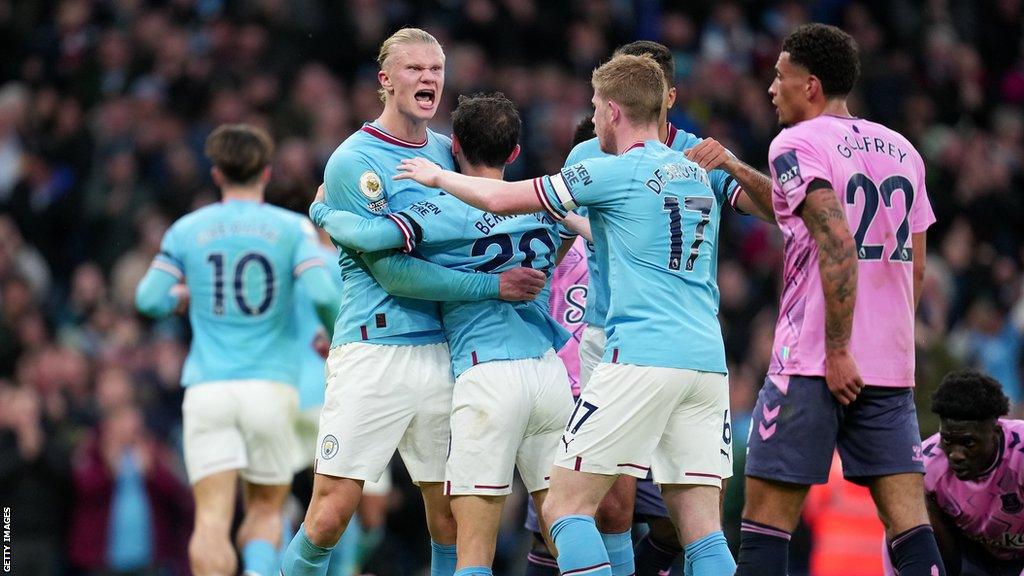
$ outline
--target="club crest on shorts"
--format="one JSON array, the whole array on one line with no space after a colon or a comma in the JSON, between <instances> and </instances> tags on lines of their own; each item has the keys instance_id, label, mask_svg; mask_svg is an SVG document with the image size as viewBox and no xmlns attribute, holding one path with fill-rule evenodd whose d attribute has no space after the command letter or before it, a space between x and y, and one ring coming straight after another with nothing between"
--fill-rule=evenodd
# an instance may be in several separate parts
<instances>
[{"instance_id":1,"label":"club crest on shorts","mask_svg":"<svg viewBox=\"0 0 1024 576\"><path fill-rule=\"evenodd\" d=\"M324 460L328 460L334 457L337 453L339 449L339 443L337 438L333 435L329 434L322 439L320 450L321 456Z\"/></svg>"},{"instance_id":2,"label":"club crest on shorts","mask_svg":"<svg viewBox=\"0 0 1024 576\"><path fill-rule=\"evenodd\" d=\"M1000 496L1003 510L1008 513L1015 514L1024 510L1024 505L1017 493L1011 492Z\"/></svg>"}]
</instances>

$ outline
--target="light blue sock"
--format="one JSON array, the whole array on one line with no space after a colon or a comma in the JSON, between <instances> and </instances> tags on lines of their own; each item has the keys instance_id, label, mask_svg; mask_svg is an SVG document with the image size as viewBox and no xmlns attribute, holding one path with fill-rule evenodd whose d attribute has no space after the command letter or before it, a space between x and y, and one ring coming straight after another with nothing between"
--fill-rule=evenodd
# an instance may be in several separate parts
<instances>
[{"instance_id":1,"label":"light blue sock","mask_svg":"<svg viewBox=\"0 0 1024 576\"><path fill-rule=\"evenodd\" d=\"M634 553L630 530L617 534L613 533L600 533L602 539L607 552L613 576L630 576L635 573Z\"/></svg>"},{"instance_id":2,"label":"light blue sock","mask_svg":"<svg viewBox=\"0 0 1024 576\"><path fill-rule=\"evenodd\" d=\"M278 555L275 546L266 540L255 539L246 543L243 547L241 557L242 555L243 574L246 576L274 576L277 571L278 559Z\"/></svg>"},{"instance_id":3,"label":"light blue sock","mask_svg":"<svg viewBox=\"0 0 1024 576\"><path fill-rule=\"evenodd\" d=\"M431 567L430 572L431 576L453 576L456 570L457 561L456 548L455 544L447 545L439 544L431 540Z\"/></svg>"},{"instance_id":4,"label":"light blue sock","mask_svg":"<svg viewBox=\"0 0 1024 576\"><path fill-rule=\"evenodd\" d=\"M592 517L584 515L568 515L560 518L551 525L551 535L559 552L558 563L562 576L613 576L608 554Z\"/></svg>"},{"instance_id":5,"label":"light blue sock","mask_svg":"<svg viewBox=\"0 0 1024 576\"><path fill-rule=\"evenodd\" d=\"M327 576L352 576L358 573L358 568L357 554L361 533L357 519L354 515L331 553L327 572Z\"/></svg>"},{"instance_id":6,"label":"light blue sock","mask_svg":"<svg viewBox=\"0 0 1024 576\"><path fill-rule=\"evenodd\" d=\"M689 544L685 548L686 561L692 566L692 576L718 576L724 574L735 574L736 564L728 547L726 539L721 531L717 531Z\"/></svg>"},{"instance_id":7,"label":"light blue sock","mask_svg":"<svg viewBox=\"0 0 1024 576\"><path fill-rule=\"evenodd\" d=\"M316 545L309 541L304 529L304 524L300 524L298 531L289 544L281 562L281 568L283 576L326 576L328 564L333 546L327 548Z\"/></svg>"},{"instance_id":8,"label":"light blue sock","mask_svg":"<svg viewBox=\"0 0 1024 576\"><path fill-rule=\"evenodd\" d=\"M483 566L470 566L458 570L455 572L455 576L493 576L493 572L491 567Z\"/></svg>"}]
</instances>

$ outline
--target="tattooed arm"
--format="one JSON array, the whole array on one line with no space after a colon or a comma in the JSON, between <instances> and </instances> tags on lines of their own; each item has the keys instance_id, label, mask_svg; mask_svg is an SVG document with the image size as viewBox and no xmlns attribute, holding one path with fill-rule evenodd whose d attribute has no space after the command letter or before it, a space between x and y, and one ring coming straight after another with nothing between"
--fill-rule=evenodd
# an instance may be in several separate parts
<instances>
[{"instance_id":1,"label":"tattooed arm","mask_svg":"<svg viewBox=\"0 0 1024 576\"><path fill-rule=\"evenodd\" d=\"M809 185L806 197L800 207L800 216L818 247L819 269L825 301L825 321L826 379L830 390L841 404L846 405L855 400L863 385L857 365L849 350L856 296L858 263L855 244L842 208L835 193L828 182L817 179Z\"/></svg>"},{"instance_id":2,"label":"tattooed arm","mask_svg":"<svg viewBox=\"0 0 1024 576\"><path fill-rule=\"evenodd\" d=\"M772 201L772 187L770 178L737 158L720 143L713 138L706 138L683 153L686 157L708 171L720 168L733 177L740 187L739 193L729 200L743 213L749 214L772 224L776 223Z\"/></svg>"},{"instance_id":3,"label":"tattooed arm","mask_svg":"<svg viewBox=\"0 0 1024 576\"><path fill-rule=\"evenodd\" d=\"M736 158L732 158L722 165L723 169L736 179L743 191L736 200L736 206L745 212L772 224L776 222L771 199L772 195L771 181L769 177L747 164Z\"/></svg>"}]
</instances>

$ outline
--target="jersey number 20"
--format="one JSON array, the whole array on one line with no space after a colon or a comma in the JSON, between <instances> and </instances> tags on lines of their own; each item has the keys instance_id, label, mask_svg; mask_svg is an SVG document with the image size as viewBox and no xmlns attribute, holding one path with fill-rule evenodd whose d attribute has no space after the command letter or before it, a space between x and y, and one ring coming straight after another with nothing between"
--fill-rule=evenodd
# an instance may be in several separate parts
<instances>
[{"instance_id":1,"label":"jersey number 20","mask_svg":"<svg viewBox=\"0 0 1024 576\"><path fill-rule=\"evenodd\" d=\"M235 302L242 313L247 316L255 316L265 313L273 300L275 280L273 266L266 256L257 252L247 252L241 256L234 267L232 282ZM225 268L225 258L223 253L216 252L208 255L207 260L213 267L214 285L214 292L213 313L222 316L225 312L224 278ZM263 295L254 307L246 298L244 287L244 276L249 265L255 265L261 268L265 282Z\"/></svg>"}]
</instances>

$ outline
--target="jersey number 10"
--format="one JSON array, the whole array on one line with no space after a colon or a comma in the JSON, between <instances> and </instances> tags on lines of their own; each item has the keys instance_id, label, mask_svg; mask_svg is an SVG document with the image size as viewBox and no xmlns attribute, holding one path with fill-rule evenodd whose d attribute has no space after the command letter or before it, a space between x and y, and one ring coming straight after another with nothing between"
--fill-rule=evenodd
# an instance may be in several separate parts
<instances>
[{"instance_id":1,"label":"jersey number 10","mask_svg":"<svg viewBox=\"0 0 1024 576\"><path fill-rule=\"evenodd\" d=\"M255 316L265 313L273 300L275 280L273 266L266 256L257 252L247 252L240 257L234 268L232 282L235 302L244 316ZM214 300L213 305L213 313L217 315L223 315L225 311L224 279L225 265L224 253L216 252L208 255L207 260L213 267ZM247 267L251 264L258 266L262 269L265 281L263 294L258 303L253 307L246 298L244 278Z\"/></svg>"}]
</instances>

